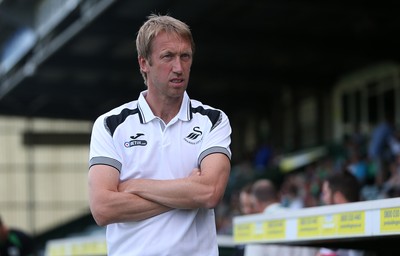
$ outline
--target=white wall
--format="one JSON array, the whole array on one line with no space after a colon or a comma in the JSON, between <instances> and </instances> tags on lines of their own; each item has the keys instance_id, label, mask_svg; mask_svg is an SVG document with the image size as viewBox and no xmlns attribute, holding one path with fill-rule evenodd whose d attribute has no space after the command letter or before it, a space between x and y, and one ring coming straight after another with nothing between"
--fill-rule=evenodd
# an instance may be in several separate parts
<instances>
[{"instance_id":1,"label":"white wall","mask_svg":"<svg viewBox=\"0 0 400 256\"><path fill-rule=\"evenodd\" d=\"M38 145L28 146L23 144L23 135L25 131L36 132L59 132L70 133L79 132L90 133L92 123L87 121L81 121L42 119L30 119L15 117L8 117L0 116L0 214L3 220L8 226L20 228L32 233L37 234L88 212L87 179L89 145Z\"/></svg>"}]
</instances>

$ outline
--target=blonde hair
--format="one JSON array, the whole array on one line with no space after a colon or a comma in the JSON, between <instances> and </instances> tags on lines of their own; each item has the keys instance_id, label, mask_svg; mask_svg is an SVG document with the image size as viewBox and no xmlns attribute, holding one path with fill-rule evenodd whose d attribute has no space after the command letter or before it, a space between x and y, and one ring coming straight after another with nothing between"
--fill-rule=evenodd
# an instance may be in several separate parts
<instances>
[{"instance_id":1,"label":"blonde hair","mask_svg":"<svg viewBox=\"0 0 400 256\"><path fill-rule=\"evenodd\" d=\"M138 57L142 57L147 60L151 63L150 57L152 52L152 43L154 38L161 32L166 32L170 34L175 34L190 42L191 44L192 52L194 55L195 46L191 31L188 25L183 22L168 15L162 15L152 14L147 17L147 21L142 25L138 32L136 39L136 46ZM141 70L140 71L144 79L145 85L147 82L146 73Z\"/></svg>"}]
</instances>

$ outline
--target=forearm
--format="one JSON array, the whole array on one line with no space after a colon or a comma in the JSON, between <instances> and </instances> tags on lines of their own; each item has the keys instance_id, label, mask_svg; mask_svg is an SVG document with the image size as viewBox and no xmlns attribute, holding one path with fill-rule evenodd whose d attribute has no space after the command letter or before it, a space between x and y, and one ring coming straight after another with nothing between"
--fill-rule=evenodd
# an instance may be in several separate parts
<instances>
[{"instance_id":1,"label":"forearm","mask_svg":"<svg viewBox=\"0 0 400 256\"><path fill-rule=\"evenodd\" d=\"M229 158L221 154L214 154L209 156L203 162L202 169L193 169L191 173L188 177L179 179L169 180L137 179L130 179L120 184L119 191L124 191L166 206L172 208L183 209L212 208L216 206L223 196L229 176L230 166Z\"/></svg>"},{"instance_id":2,"label":"forearm","mask_svg":"<svg viewBox=\"0 0 400 256\"><path fill-rule=\"evenodd\" d=\"M93 215L97 223L102 226L113 223L138 221L152 217L170 210L171 208L140 197L136 195L122 192L104 191L96 196L92 196L90 202L90 207Z\"/></svg>"},{"instance_id":3,"label":"forearm","mask_svg":"<svg viewBox=\"0 0 400 256\"><path fill-rule=\"evenodd\" d=\"M115 168L103 165L96 165L91 168L88 175L89 199L90 209L97 224L103 226L111 223L137 221L152 217L170 210L171 209L164 205L158 204L152 201L147 200L136 195L118 191L119 179L119 174Z\"/></svg>"},{"instance_id":4,"label":"forearm","mask_svg":"<svg viewBox=\"0 0 400 256\"><path fill-rule=\"evenodd\" d=\"M213 187L185 178L184 179L166 180L136 179L126 182L124 191L128 192L133 195L136 195L154 202L171 208L186 209L205 208L209 208L209 203L214 191Z\"/></svg>"}]
</instances>

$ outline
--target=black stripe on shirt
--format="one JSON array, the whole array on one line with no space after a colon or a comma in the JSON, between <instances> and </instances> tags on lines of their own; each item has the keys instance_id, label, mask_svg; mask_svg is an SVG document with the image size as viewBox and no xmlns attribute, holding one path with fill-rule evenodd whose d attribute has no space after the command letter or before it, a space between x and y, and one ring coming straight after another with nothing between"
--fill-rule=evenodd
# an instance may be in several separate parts
<instances>
[{"instance_id":1,"label":"black stripe on shirt","mask_svg":"<svg viewBox=\"0 0 400 256\"><path fill-rule=\"evenodd\" d=\"M212 126L211 130L212 130L220 123L222 118L222 114L221 111L213 109L205 109L201 106L199 106L195 108L191 107L191 112L194 113L199 113L202 115L207 115L210 120L212 124Z\"/></svg>"},{"instance_id":2,"label":"black stripe on shirt","mask_svg":"<svg viewBox=\"0 0 400 256\"><path fill-rule=\"evenodd\" d=\"M118 126L124 122L128 116L132 115L139 114L139 118L141 123L143 123L143 120L138 109L138 108L133 109L129 109L125 108L117 115L113 115L106 117L105 122L106 129L110 131L111 135L113 136L114 133Z\"/></svg>"}]
</instances>

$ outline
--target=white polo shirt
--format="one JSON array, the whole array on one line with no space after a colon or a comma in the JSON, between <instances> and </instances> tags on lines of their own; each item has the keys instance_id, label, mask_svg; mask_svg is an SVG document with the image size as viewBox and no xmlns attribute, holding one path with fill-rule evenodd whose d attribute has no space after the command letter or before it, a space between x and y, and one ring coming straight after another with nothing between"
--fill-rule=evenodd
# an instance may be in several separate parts
<instances>
[{"instance_id":1,"label":"white polo shirt","mask_svg":"<svg viewBox=\"0 0 400 256\"><path fill-rule=\"evenodd\" d=\"M187 177L194 167L198 167L204 157L213 153L222 153L231 159L230 142L231 128L228 118L224 112L203 104L195 100L190 100L186 92L179 113L167 125L160 119L153 114L145 99L147 91L143 91L140 95L138 100L127 103L100 116L94 123L90 146L90 158L89 165L103 164L115 167L120 173L120 181L132 178L167 179L173 179ZM156 256L169 255L179 256L196 255L206 256L218 255L214 209L180 210L176 209L142 221L125 223L111 224L107 226L107 244L109 256L116 255L120 256L127 255L152 255Z\"/></svg>"}]
</instances>

